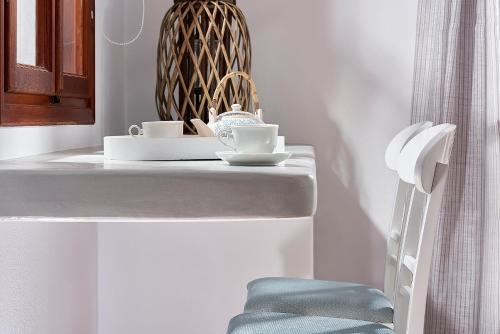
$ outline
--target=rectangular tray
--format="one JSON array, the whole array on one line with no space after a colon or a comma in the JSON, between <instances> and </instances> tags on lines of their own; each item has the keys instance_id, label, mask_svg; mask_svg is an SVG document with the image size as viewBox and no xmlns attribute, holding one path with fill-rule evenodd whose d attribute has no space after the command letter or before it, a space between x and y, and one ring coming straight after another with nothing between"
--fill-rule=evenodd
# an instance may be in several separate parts
<instances>
[{"instance_id":1,"label":"rectangular tray","mask_svg":"<svg viewBox=\"0 0 500 334\"><path fill-rule=\"evenodd\" d=\"M111 160L134 161L168 161L191 160L219 160L215 153L221 151L231 150L221 143L217 138L213 137L185 136L181 138L168 138L154 139L141 137L121 136L104 137L104 155L106 159ZM285 137L279 136L278 141L277 152L285 152Z\"/></svg>"}]
</instances>

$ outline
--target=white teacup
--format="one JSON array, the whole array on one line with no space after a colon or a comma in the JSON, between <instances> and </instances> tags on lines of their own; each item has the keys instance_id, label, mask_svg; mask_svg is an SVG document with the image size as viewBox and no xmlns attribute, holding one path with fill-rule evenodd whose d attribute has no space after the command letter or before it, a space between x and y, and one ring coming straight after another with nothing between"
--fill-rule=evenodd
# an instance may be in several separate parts
<instances>
[{"instance_id":1,"label":"white teacup","mask_svg":"<svg viewBox=\"0 0 500 334\"><path fill-rule=\"evenodd\" d=\"M231 126L231 133L225 132L221 132L218 137L222 143L238 153L273 153L277 146L279 125L264 124L260 125L249 125ZM224 139L226 138L234 140L234 146L228 143Z\"/></svg>"},{"instance_id":2,"label":"white teacup","mask_svg":"<svg viewBox=\"0 0 500 334\"><path fill-rule=\"evenodd\" d=\"M178 138L183 136L183 131L184 121L158 121L156 122L143 122L141 127L137 125L132 125L129 129L129 134L133 137L139 136L143 136L147 138ZM137 134L134 133L134 130L137 130Z\"/></svg>"}]
</instances>

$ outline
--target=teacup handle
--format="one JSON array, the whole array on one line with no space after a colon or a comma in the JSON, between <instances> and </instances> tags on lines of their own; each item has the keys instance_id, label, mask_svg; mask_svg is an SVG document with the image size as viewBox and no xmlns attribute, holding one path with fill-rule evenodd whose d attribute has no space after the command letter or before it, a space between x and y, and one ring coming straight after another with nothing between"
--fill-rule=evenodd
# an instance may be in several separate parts
<instances>
[{"instance_id":1,"label":"teacup handle","mask_svg":"<svg viewBox=\"0 0 500 334\"><path fill-rule=\"evenodd\" d=\"M226 130L222 130L218 132L217 137L220 142L227 147L234 151L238 151L237 150L235 147L224 141L224 138L229 139L230 139L234 138L232 133L230 131Z\"/></svg>"},{"instance_id":2,"label":"teacup handle","mask_svg":"<svg viewBox=\"0 0 500 334\"><path fill-rule=\"evenodd\" d=\"M143 129L137 125L132 125L129 129L129 135L133 137L142 136L144 133ZM134 135L133 130L137 130L137 134L135 134Z\"/></svg>"}]
</instances>

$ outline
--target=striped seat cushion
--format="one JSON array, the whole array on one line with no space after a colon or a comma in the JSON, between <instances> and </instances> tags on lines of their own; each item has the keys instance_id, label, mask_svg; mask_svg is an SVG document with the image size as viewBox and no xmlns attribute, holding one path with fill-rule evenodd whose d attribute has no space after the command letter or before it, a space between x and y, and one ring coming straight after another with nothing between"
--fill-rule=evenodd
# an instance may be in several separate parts
<instances>
[{"instance_id":1,"label":"striped seat cushion","mask_svg":"<svg viewBox=\"0 0 500 334\"><path fill-rule=\"evenodd\" d=\"M373 323L357 320L309 316L305 316L290 314L258 312L260 313L245 313L234 318L230 321L227 334L395 334L395 332L381 324Z\"/></svg>"},{"instance_id":2,"label":"striped seat cushion","mask_svg":"<svg viewBox=\"0 0 500 334\"><path fill-rule=\"evenodd\" d=\"M351 319L361 320L380 323L393 323L393 307L391 303L381 291L361 284L287 278L265 278L251 282L248 286L248 297L244 312L272 312Z\"/></svg>"}]
</instances>

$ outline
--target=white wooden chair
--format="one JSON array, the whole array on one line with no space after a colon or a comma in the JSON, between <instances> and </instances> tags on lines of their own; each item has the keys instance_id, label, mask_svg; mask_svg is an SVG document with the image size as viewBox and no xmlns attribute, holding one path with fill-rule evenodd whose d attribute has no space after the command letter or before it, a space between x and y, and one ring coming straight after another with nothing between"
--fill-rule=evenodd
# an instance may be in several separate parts
<instances>
[{"instance_id":1,"label":"white wooden chair","mask_svg":"<svg viewBox=\"0 0 500 334\"><path fill-rule=\"evenodd\" d=\"M394 315L394 326L359 320L304 315L287 313L265 312L244 313L232 319L229 325L228 334L328 334L332 333L419 334L423 333L428 282L430 272L433 246L442 199L448 173L448 168L456 127L449 124L444 124L426 130L415 137L405 146L398 159L397 168L400 180L414 186L406 216L407 228L403 235L403 240L399 257L403 260L398 263L394 295L395 302Z\"/></svg>"},{"instance_id":2,"label":"white wooden chair","mask_svg":"<svg viewBox=\"0 0 500 334\"><path fill-rule=\"evenodd\" d=\"M248 284L248 297L244 312L273 312L355 319L374 322L393 323L393 311L396 274L400 259L401 242L410 200L412 197L414 186L400 179L395 203L392 223L388 241L385 276L384 292L361 284L289 278L265 278L256 280ZM388 146L385 156L386 165L392 170L397 171L398 159L405 145L418 134L432 126L432 122L424 122L406 128L396 135Z\"/></svg>"}]
</instances>

